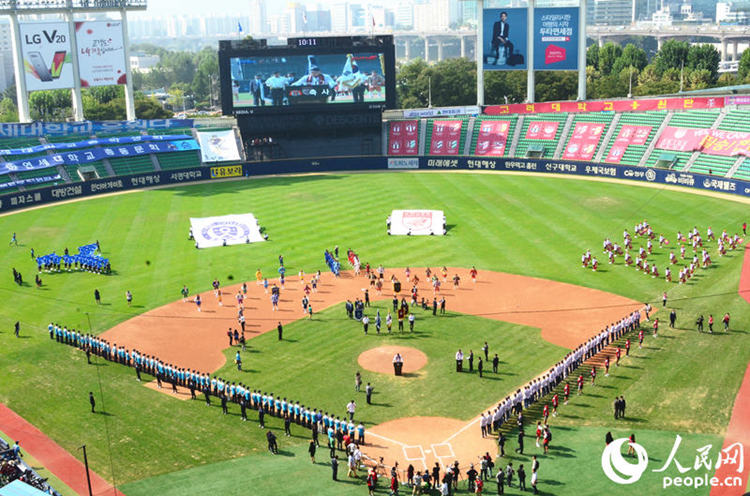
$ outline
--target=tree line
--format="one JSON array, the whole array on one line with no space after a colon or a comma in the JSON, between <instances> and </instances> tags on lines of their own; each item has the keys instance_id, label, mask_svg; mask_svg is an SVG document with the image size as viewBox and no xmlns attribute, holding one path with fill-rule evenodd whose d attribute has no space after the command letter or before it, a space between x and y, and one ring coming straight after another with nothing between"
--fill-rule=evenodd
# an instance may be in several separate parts
<instances>
[{"instance_id":1,"label":"tree line","mask_svg":"<svg viewBox=\"0 0 750 496\"><path fill-rule=\"evenodd\" d=\"M620 98L663 94L737 84L750 83L750 49L743 52L737 74L719 74L720 53L710 44L692 45L684 41L668 40L649 58L642 41L623 45L609 42L600 47L593 43L587 50L587 99ZM166 118L185 106L203 109L219 103L218 52L209 46L198 52L168 50L156 45L145 44L132 46L132 52L159 56L159 62L149 71L133 72L136 112L139 118ZM421 108L429 105L438 106L470 105L476 103L476 64L472 59L452 58L433 64L418 59L397 65L396 76L397 108ZM125 120L124 88L120 86L85 88L82 93L84 113L89 120ZM527 79L525 71L485 71L485 104L521 103L525 101ZM575 71L544 71L535 73L536 82L535 91L536 101L574 100L577 95L578 76ZM32 92L29 99L31 117L35 120L65 120L73 115L70 89ZM14 86L2 93L0 103L0 122L13 122L18 120ZM146 97L143 93L162 89L169 95L164 107L154 98Z\"/></svg>"}]
</instances>

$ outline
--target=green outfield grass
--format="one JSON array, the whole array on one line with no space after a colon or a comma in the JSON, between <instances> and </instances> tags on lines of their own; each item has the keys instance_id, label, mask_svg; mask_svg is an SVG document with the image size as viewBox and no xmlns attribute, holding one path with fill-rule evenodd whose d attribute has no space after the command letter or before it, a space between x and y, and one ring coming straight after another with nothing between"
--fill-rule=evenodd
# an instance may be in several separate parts
<instances>
[{"instance_id":1,"label":"green outfield grass","mask_svg":"<svg viewBox=\"0 0 750 496\"><path fill-rule=\"evenodd\" d=\"M86 443L92 468L131 494L200 494L203 486L225 495L249 482L268 494L350 494L364 489L330 484L328 467L312 466L304 455L306 436L301 431L281 448L296 456L268 458L261 429L196 402L182 402L140 386L129 369L109 363L87 366L81 353L48 340L45 327L51 319L74 327L99 333L137 314L177 299L182 285L204 292L216 276L223 282L249 280L257 268L274 274L278 255L283 252L289 273L322 269L324 248L356 249L363 261L388 267L453 265L517 273L592 287L660 305L661 291L669 290L670 304L678 308L680 326L637 354L601 397L587 395L554 421L562 428L555 441L576 451L570 459L562 454L545 462L545 475L561 483L545 487L554 494L599 494L585 490L611 491L612 485L597 468L603 434L611 426L610 395L625 394L633 419L621 428L653 431L656 446L671 445L675 433L696 433L696 442L721 439L750 353L747 325L750 308L736 293L743 253L734 251L684 286L672 285L600 258L602 272L580 269L580 254L588 248L598 255L604 236L620 242L622 230L645 218L669 239L695 225L734 232L748 214L746 204L677 192L578 180L500 175L401 173L285 177L187 186L100 198L0 217L0 233L17 232L21 248L1 248L8 276L1 280L0 345L2 349L0 399L78 457L75 448ZM391 378L377 378L374 408L363 410L369 423L418 413L469 418L565 353L550 344L540 344L538 330L465 316L419 319L415 337L363 337L359 326L345 320L338 306L307 321L288 326L282 349L270 335L253 340L242 381L328 409L342 409L350 395L357 353L387 341L421 348L431 359L423 374L407 388L391 388ZM269 243L197 251L187 239L188 217L252 212L272 236ZM33 288L35 268L28 251L32 246L38 254L75 248L98 238L116 273L109 277L86 274L42 274L44 289ZM385 218L394 208L432 208L445 210L450 230L447 237L386 237ZM500 380L448 376L456 346L479 348L486 338L503 359ZM732 313L734 331L729 335L698 335L690 329L697 313L713 313L718 321L725 310ZM87 391L101 391L106 415L88 414ZM432 398L448 388L463 407L442 406ZM589 478L575 477L567 464L579 461L591 471ZM31 284L20 288L12 282L10 267L17 267ZM20 319L25 339L15 340L10 329ZM657 250L660 270L666 265L668 250ZM94 305L93 289L101 290L105 306ZM134 292L134 306L126 307L125 290ZM229 366L220 373L239 377ZM552 355L537 353L540 345Z\"/></svg>"}]
</instances>

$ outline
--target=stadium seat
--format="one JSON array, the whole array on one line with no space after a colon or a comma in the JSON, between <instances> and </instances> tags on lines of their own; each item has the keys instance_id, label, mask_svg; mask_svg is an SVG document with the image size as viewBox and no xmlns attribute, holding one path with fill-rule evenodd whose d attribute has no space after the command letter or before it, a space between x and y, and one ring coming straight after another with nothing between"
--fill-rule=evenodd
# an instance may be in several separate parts
<instances>
[{"instance_id":1,"label":"stadium seat","mask_svg":"<svg viewBox=\"0 0 750 496\"><path fill-rule=\"evenodd\" d=\"M543 145L545 149L544 156L551 157L554 152L563 130L568 114L529 114L524 116L523 126L515 153L515 157L524 157L528 148L531 143L535 143ZM525 137L530 124L536 122L557 122L559 123L554 140L544 140L526 139Z\"/></svg>"},{"instance_id":2,"label":"stadium seat","mask_svg":"<svg viewBox=\"0 0 750 496\"><path fill-rule=\"evenodd\" d=\"M652 126L651 132L644 145L629 145L622 158L620 163L624 165L638 165L640 161L656 134L659 127L662 123L667 115L667 111L651 111L647 112L626 112L622 114L603 156L605 161L607 155L623 125ZM659 153L653 154L653 161L655 162Z\"/></svg>"}]
</instances>

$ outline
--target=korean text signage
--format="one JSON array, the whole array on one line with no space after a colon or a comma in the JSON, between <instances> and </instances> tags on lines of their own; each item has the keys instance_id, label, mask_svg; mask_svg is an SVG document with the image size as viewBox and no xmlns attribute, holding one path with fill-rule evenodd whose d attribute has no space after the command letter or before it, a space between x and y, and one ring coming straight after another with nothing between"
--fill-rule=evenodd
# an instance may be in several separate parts
<instances>
[{"instance_id":1,"label":"korean text signage","mask_svg":"<svg viewBox=\"0 0 750 496\"><path fill-rule=\"evenodd\" d=\"M151 120L116 121L51 122L17 123L0 123L0 138L31 137L49 136L88 135L96 133L116 133L133 132L158 129L194 128L194 121L190 119L153 119Z\"/></svg>"},{"instance_id":2,"label":"korean text signage","mask_svg":"<svg viewBox=\"0 0 750 496\"><path fill-rule=\"evenodd\" d=\"M126 84L126 66L122 26L121 21L104 20L106 21L88 21L76 22L76 36L78 52L80 78L82 87Z\"/></svg>"},{"instance_id":3,"label":"korean text signage","mask_svg":"<svg viewBox=\"0 0 750 496\"><path fill-rule=\"evenodd\" d=\"M500 9L492 8L483 10L484 23L482 44L483 66L484 70L526 70L528 66L527 55L527 46L528 12L526 8L514 8Z\"/></svg>"},{"instance_id":4,"label":"korean text signage","mask_svg":"<svg viewBox=\"0 0 750 496\"><path fill-rule=\"evenodd\" d=\"M407 121L395 121L390 123L389 128L389 140L388 155L418 155L418 121L414 120Z\"/></svg>"},{"instance_id":5,"label":"korean text signage","mask_svg":"<svg viewBox=\"0 0 750 496\"><path fill-rule=\"evenodd\" d=\"M462 125L462 121L446 120L439 120L433 122L433 129L430 147L430 154L437 155L458 155Z\"/></svg>"},{"instance_id":6,"label":"korean text signage","mask_svg":"<svg viewBox=\"0 0 750 496\"><path fill-rule=\"evenodd\" d=\"M560 102L549 102L529 104L514 104L486 106L483 113L490 115L549 113L613 112L667 110L713 109L724 107L724 97L697 97L695 98L672 98L652 99L618 100L585 101L581 102L570 101Z\"/></svg>"},{"instance_id":7,"label":"korean text signage","mask_svg":"<svg viewBox=\"0 0 750 496\"><path fill-rule=\"evenodd\" d=\"M596 123L578 122L575 127L572 135L568 142L563 154L563 158L567 160L591 160L593 157L605 126L603 123Z\"/></svg>"},{"instance_id":8,"label":"korean text signage","mask_svg":"<svg viewBox=\"0 0 750 496\"><path fill-rule=\"evenodd\" d=\"M503 156L507 142L510 125L510 121L500 121L488 120L482 122L479 130L478 137L475 149L474 154L480 156Z\"/></svg>"},{"instance_id":9,"label":"korean text signage","mask_svg":"<svg viewBox=\"0 0 750 496\"><path fill-rule=\"evenodd\" d=\"M21 49L23 60L25 82L28 91L72 88L74 84L68 24L64 22L34 22L20 24Z\"/></svg>"},{"instance_id":10,"label":"korean text signage","mask_svg":"<svg viewBox=\"0 0 750 496\"><path fill-rule=\"evenodd\" d=\"M629 145L644 145L650 135L652 128L651 126L645 126L623 125L620 129L614 143L611 147L606 158L606 162L615 163L619 163L623 156Z\"/></svg>"},{"instance_id":11,"label":"korean text signage","mask_svg":"<svg viewBox=\"0 0 750 496\"><path fill-rule=\"evenodd\" d=\"M750 133L710 129L683 128L667 126L662 133L656 145L658 149L689 152L698 151L704 154L726 156L735 156L739 155L750 156Z\"/></svg>"},{"instance_id":12,"label":"korean text signage","mask_svg":"<svg viewBox=\"0 0 750 496\"><path fill-rule=\"evenodd\" d=\"M534 10L534 70L578 70L578 44L579 8L573 8L538 8Z\"/></svg>"},{"instance_id":13,"label":"korean text signage","mask_svg":"<svg viewBox=\"0 0 750 496\"><path fill-rule=\"evenodd\" d=\"M544 140L554 140L559 126L559 122L536 121L530 123L527 129L525 139Z\"/></svg>"},{"instance_id":14,"label":"korean text signage","mask_svg":"<svg viewBox=\"0 0 750 496\"><path fill-rule=\"evenodd\" d=\"M210 176L212 179L216 179L232 177L241 177L243 174L242 165L233 165L231 166L218 166L210 168Z\"/></svg>"}]
</instances>

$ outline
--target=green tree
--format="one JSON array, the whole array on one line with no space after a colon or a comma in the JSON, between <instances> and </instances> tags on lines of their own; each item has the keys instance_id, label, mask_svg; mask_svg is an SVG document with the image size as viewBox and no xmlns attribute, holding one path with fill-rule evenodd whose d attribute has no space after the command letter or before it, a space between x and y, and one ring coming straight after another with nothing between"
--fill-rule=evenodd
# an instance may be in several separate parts
<instances>
[{"instance_id":1,"label":"green tree","mask_svg":"<svg viewBox=\"0 0 750 496\"><path fill-rule=\"evenodd\" d=\"M420 76L429 69L428 63L421 59L416 59L400 65L397 69L396 80L397 104L399 108L418 108L427 106L427 92L426 79Z\"/></svg>"},{"instance_id":2,"label":"green tree","mask_svg":"<svg viewBox=\"0 0 750 496\"><path fill-rule=\"evenodd\" d=\"M587 66L594 67L595 69L599 69L599 47L596 42L588 47L586 55L586 62Z\"/></svg>"},{"instance_id":3,"label":"green tree","mask_svg":"<svg viewBox=\"0 0 750 496\"><path fill-rule=\"evenodd\" d=\"M663 44L653 61L656 69L660 74L664 73L668 69L679 69L684 66L687 66L688 60L687 59L690 47L689 42L674 40L666 40Z\"/></svg>"},{"instance_id":4,"label":"green tree","mask_svg":"<svg viewBox=\"0 0 750 496\"><path fill-rule=\"evenodd\" d=\"M739 77L744 80L750 73L750 49L745 49L740 57L738 73Z\"/></svg>"},{"instance_id":5,"label":"green tree","mask_svg":"<svg viewBox=\"0 0 750 496\"><path fill-rule=\"evenodd\" d=\"M618 44L612 42L608 42L600 48L598 53L599 59L599 63L598 68L601 72L605 76L610 74L616 61L622 56L623 50Z\"/></svg>"},{"instance_id":6,"label":"green tree","mask_svg":"<svg viewBox=\"0 0 750 496\"><path fill-rule=\"evenodd\" d=\"M147 98L142 95L140 97L136 97L135 102L135 109L137 118L142 119L164 119L173 117L173 113L163 108L157 100L153 98Z\"/></svg>"},{"instance_id":7,"label":"green tree","mask_svg":"<svg viewBox=\"0 0 750 496\"><path fill-rule=\"evenodd\" d=\"M520 103L525 102L527 77L525 71L485 71L484 76L485 103L489 105L494 104L505 104L507 99L507 103Z\"/></svg>"},{"instance_id":8,"label":"green tree","mask_svg":"<svg viewBox=\"0 0 750 496\"><path fill-rule=\"evenodd\" d=\"M690 72L687 77L687 81L690 90L695 90L708 88L712 86L714 80L713 75L709 70L705 69L698 69Z\"/></svg>"},{"instance_id":9,"label":"green tree","mask_svg":"<svg viewBox=\"0 0 750 496\"><path fill-rule=\"evenodd\" d=\"M566 100L575 100L577 93L577 89L578 79L576 71L540 71L535 73L535 100L539 102Z\"/></svg>"},{"instance_id":10,"label":"green tree","mask_svg":"<svg viewBox=\"0 0 750 496\"><path fill-rule=\"evenodd\" d=\"M712 85L718 80L719 73L718 72L721 57L716 48L709 44L702 44L700 45L694 45L690 46L687 57L687 62L686 66L693 70L707 71L710 75L709 84Z\"/></svg>"},{"instance_id":11,"label":"green tree","mask_svg":"<svg viewBox=\"0 0 750 496\"><path fill-rule=\"evenodd\" d=\"M59 90L35 91L30 94L29 99L29 112L33 120L48 121L63 121L67 118L72 116L72 98L70 90L61 89Z\"/></svg>"},{"instance_id":12,"label":"green tree","mask_svg":"<svg viewBox=\"0 0 750 496\"><path fill-rule=\"evenodd\" d=\"M623 50L622 54L615 62L612 68L612 72L617 74L621 73L624 68L633 67L637 71L641 71L648 63L646 52L642 49L628 43Z\"/></svg>"},{"instance_id":13,"label":"green tree","mask_svg":"<svg viewBox=\"0 0 750 496\"><path fill-rule=\"evenodd\" d=\"M3 98L0 102L0 122L18 122L18 111L14 101L9 98Z\"/></svg>"},{"instance_id":14,"label":"green tree","mask_svg":"<svg viewBox=\"0 0 750 496\"><path fill-rule=\"evenodd\" d=\"M429 68L427 75L431 78L432 94L432 106L446 106L467 105L476 104L476 66L475 62L465 58L452 58L441 61Z\"/></svg>"}]
</instances>

